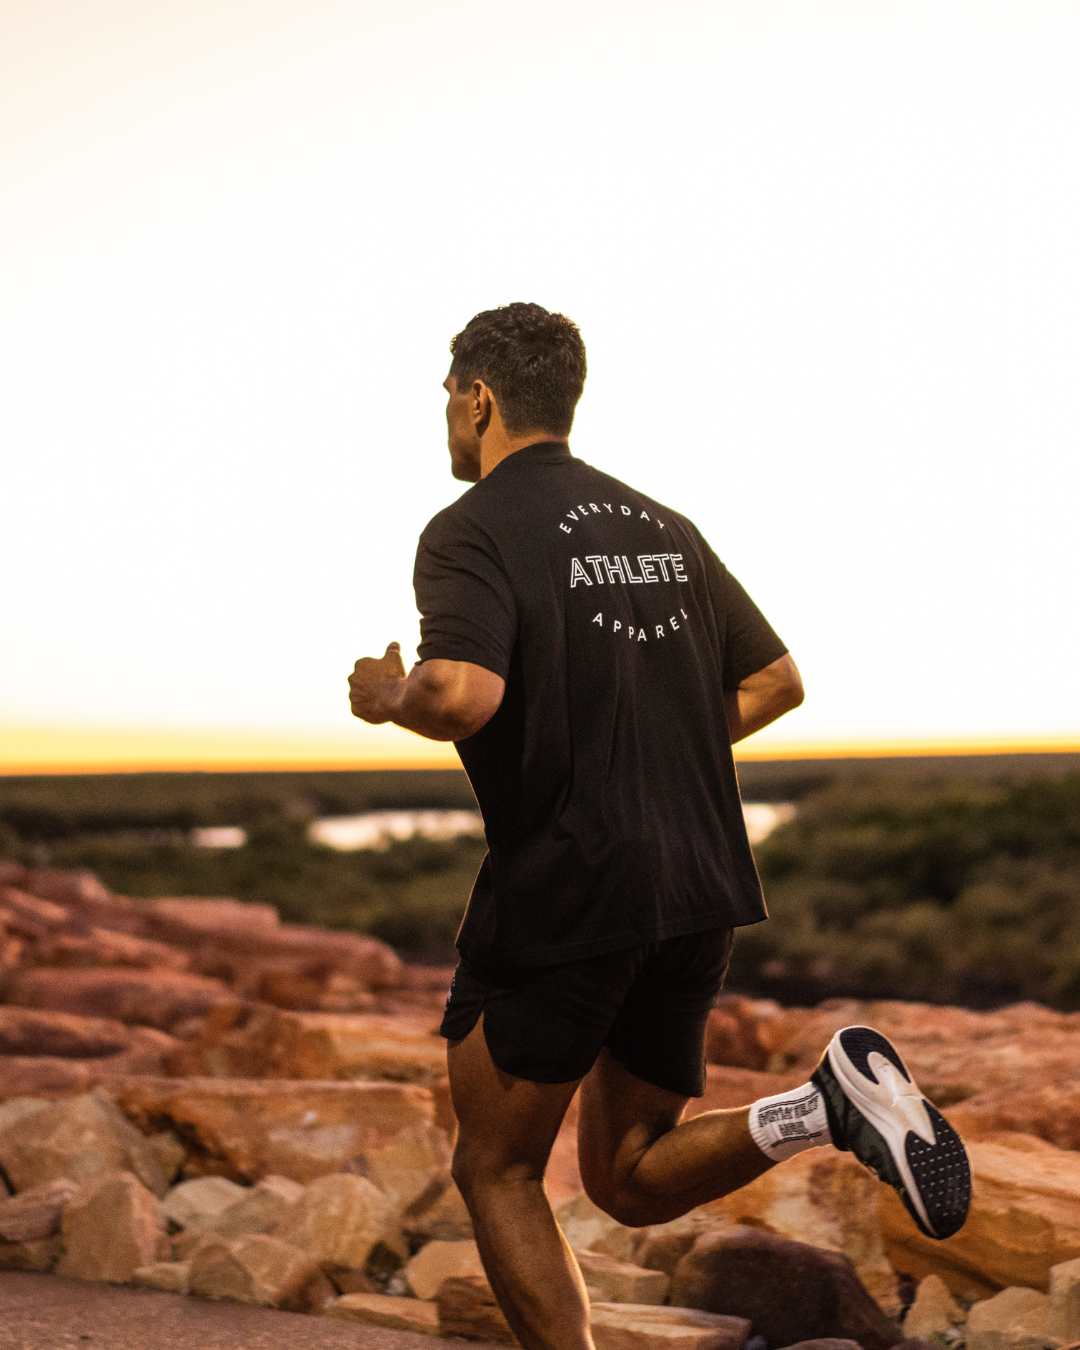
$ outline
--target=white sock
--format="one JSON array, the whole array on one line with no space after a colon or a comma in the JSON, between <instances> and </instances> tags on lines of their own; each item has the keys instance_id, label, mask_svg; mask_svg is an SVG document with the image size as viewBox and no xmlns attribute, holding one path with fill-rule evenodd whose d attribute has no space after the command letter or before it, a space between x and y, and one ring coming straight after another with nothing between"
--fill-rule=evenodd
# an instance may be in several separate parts
<instances>
[{"instance_id":1,"label":"white sock","mask_svg":"<svg viewBox=\"0 0 1080 1350\"><path fill-rule=\"evenodd\" d=\"M783 1161L808 1149L831 1143L831 1139L823 1096L815 1085L809 1082L800 1087L772 1096L761 1098L750 1107L749 1126L752 1137L759 1148L772 1161Z\"/></svg>"}]
</instances>

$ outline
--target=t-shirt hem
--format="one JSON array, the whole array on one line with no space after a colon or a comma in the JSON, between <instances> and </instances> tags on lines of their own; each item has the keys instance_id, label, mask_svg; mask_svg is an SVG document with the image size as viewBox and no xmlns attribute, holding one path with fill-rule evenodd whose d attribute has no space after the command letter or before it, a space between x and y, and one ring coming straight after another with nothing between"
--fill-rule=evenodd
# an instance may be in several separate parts
<instances>
[{"instance_id":1,"label":"t-shirt hem","mask_svg":"<svg viewBox=\"0 0 1080 1350\"><path fill-rule=\"evenodd\" d=\"M676 922L668 922L646 929L625 931L591 941L509 951L505 949L459 940L456 948L465 960L506 966L511 968L556 965L634 948L646 944L715 930L750 926L769 918L765 911L753 918L739 918L729 915L713 914L692 916Z\"/></svg>"}]
</instances>

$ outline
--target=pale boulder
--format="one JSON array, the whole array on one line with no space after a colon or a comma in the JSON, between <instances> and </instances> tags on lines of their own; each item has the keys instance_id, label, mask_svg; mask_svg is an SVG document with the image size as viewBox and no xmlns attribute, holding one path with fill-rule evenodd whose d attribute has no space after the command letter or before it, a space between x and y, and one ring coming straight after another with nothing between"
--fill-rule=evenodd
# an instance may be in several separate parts
<instances>
[{"instance_id":1,"label":"pale boulder","mask_svg":"<svg viewBox=\"0 0 1080 1350\"><path fill-rule=\"evenodd\" d=\"M963 1310L954 1300L945 1282L935 1275L929 1275L919 1282L914 1301L908 1311L903 1324L904 1333L907 1338L929 1339L946 1335L964 1322L966 1315Z\"/></svg>"},{"instance_id":2,"label":"pale boulder","mask_svg":"<svg viewBox=\"0 0 1080 1350\"><path fill-rule=\"evenodd\" d=\"M21 1192L18 1196L0 1200L0 1238L9 1243L21 1243L50 1237L59 1231L63 1209L77 1191L78 1184L64 1177Z\"/></svg>"},{"instance_id":3,"label":"pale boulder","mask_svg":"<svg viewBox=\"0 0 1080 1350\"><path fill-rule=\"evenodd\" d=\"M183 1182L171 1189L164 1198L163 1207L166 1217L181 1228L201 1230L225 1210L248 1195L246 1189L221 1176L207 1176Z\"/></svg>"},{"instance_id":4,"label":"pale boulder","mask_svg":"<svg viewBox=\"0 0 1080 1350\"><path fill-rule=\"evenodd\" d=\"M21 1120L48 1108L53 1103L47 1098L36 1098L31 1096L10 1098L0 1103L0 1139L9 1127Z\"/></svg>"},{"instance_id":5,"label":"pale boulder","mask_svg":"<svg viewBox=\"0 0 1080 1350\"><path fill-rule=\"evenodd\" d=\"M1052 1266L1080 1258L1080 1154L1064 1151L1031 1136L1006 1134L967 1143L973 1176L973 1198L968 1220L957 1234L940 1242L923 1237L892 1190L881 1186L880 1217L886 1246L894 1266L919 1279L937 1273L955 1296L987 1295L1022 1282L1032 1288L1047 1292Z\"/></svg>"},{"instance_id":6,"label":"pale boulder","mask_svg":"<svg viewBox=\"0 0 1080 1350\"><path fill-rule=\"evenodd\" d=\"M400 1236L394 1232L394 1210L389 1198L366 1178L348 1174L332 1174L317 1179L309 1184L275 1230L275 1236L306 1252L325 1269L364 1269L377 1243L400 1243Z\"/></svg>"},{"instance_id":7,"label":"pale boulder","mask_svg":"<svg viewBox=\"0 0 1080 1350\"><path fill-rule=\"evenodd\" d=\"M186 1262L158 1262L153 1264L137 1268L132 1274L131 1283L137 1286L170 1292L187 1293L190 1265Z\"/></svg>"},{"instance_id":8,"label":"pale boulder","mask_svg":"<svg viewBox=\"0 0 1080 1350\"><path fill-rule=\"evenodd\" d=\"M443 1174L403 1212L402 1229L416 1247L432 1240L454 1241L471 1240L474 1236L471 1217L459 1190L448 1174Z\"/></svg>"},{"instance_id":9,"label":"pale boulder","mask_svg":"<svg viewBox=\"0 0 1080 1350\"><path fill-rule=\"evenodd\" d=\"M164 1131L146 1137L147 1145L156 1160L164 1178L168 1184L172 1184L186 1161L187 1151L171 1131Z\"/></svg>"},{"instance_id":10,"label":"pale boulder","mask_svg":"<svg viewBox=\"0 0 1080 1350\"><path fill-rule=\"evenodd\" d=\"M418 1299L428 1300L436 1298L446 1280L464 1277L486 1278L477 1245L474 1241L449 1242L436 1240L428 1243L406 1265L404 1273L409 1286Z\"/></svg>"},{"instance_id":11,"label":"pale boulder","mask_svg":"<svg viewBox=\"0 0 1080 1350\"><path fill-rule=\"evenodd\" d=\"M331 1318L368 1325L432 1335L440 1335L438 1303L371 1293L349 1293L336 1300L326 1311L325 1315Z\"/></svg>"},{"instance_id":12,"label":"pale boulder","mask_svg":"<svg viewBox=\"0 0 1080 1350\"><path fill-rule=\"evenodd\" d=\"M469 1274L446 1278L440 1286L437 1299L439 1332L440 1336L516 1345L517 1341L497 1302L485 1275Z\"/></svg>"},{"instance_id":13,"label":"pale boulder","mask_svg":"<svg viewBox=\"0 0 1080 1350\"><path fill-rule=\"evenodd\" d=\"M1047 1295L1031 1288L1011 1286L1006 1288L990 1299L977 1303L971 1308L967 1321L965 1335L968 1350L1045 1350L1049 1343L1049 1299Z\"/></svg>"},{"instance_id":14,"label":"pale boulder","mask_svg":"<svg viewBox=\"0 0 1080 1350\"><path fill-rule=\"evenodd\" d=\"M629 1228L613 1219L591 1201L587 1195L582 1194L554 1208L555 1217L573 1251L600 1251L620 1261L631 1261L638 1230Z\"/></svg>"},{"instance_id":15,"label":"pale boulder","mask_svg":"<svg viewBox=\"0 0 1080 1350\"><path fill-rule=\"evenodd\" d=\"M208 1221L203 1231L218 1233L228 1239L247 1234L273 1233L305 1191L301 1185L286 1178L272 1176L264 1179L243 1193L242 1197Z\"/></svg>"},{"instance_id":16,"label":"pale boulder","mask_svg":"<svg viewBox=\"0 0 1080 1350\"><path fill-rule=\"evenodd\" d=\"M128 1282L136 1269L167 1259L170 1249L165 1227L165 1218L160 1201L129 1172L120 1172L98 1178L81 1188L65 1207L62 1220L62 1234L65 1250L57 1272L78 1279Z\"/></svg>"},{"instance_id":17,"label":"pale boulder","mask_svg":"<svg viewBox=\"0 0 1080 1350\"><path fill-rule=\"evenodd\" d=\"M750 1331L750 1323L746 1318L708 1313L686 1308L633 1305L601 1302L593 1304L590 1311L590 1327L597 1350L743 1350Z\"/></svg>"},{"instance_id":18,"label":"pale boulder","mask_svg":"<svg viewBox=\"0 0 1080 1350\"><path fill-rule=\"evenodd\" d=\"M1049 1317L1049 1333L1054 1344L1067 1345L1080 1341L1080 1258L1054 1265L1050 1270L1049 1287L1050 1310Z\"/></svg>"},{"instance_id":19,"label":"pale boulder","mask_svg":"<svg viewBox=\"0 0 1080 1350\"><path fill-rule=\"evenodd\" d=\"M158 1197L168 1188L157 1161L145 1138L126 1120L109 1097L97 1091L31 1111L0 1128L0 1164L18 1192L65 1176L80 1184L117 1171L131 1172Z\"/></svg>"},{"instance_id":20,"label":"pale boulder","mask_svg":"<svg viewBox=\"0 0 1080 1350\"><path fill-rule=\"evenodd\" d=\"M658 1305L664 1302L670 1287L670 1278L661 1271L647 1269L628 1263L618 1261L602 1252L577 1252L577 1258L585 1283L593 1293L591 1297L603 1302L642 1305Z\"/></svg>"},{"instance_id":21,"label":"pale boulder","mask_svg":"<svg viewBox=\"0 0 1080 1350\"><path fill-rule=\"evenodd\" d=\"M196 1296L215 1301L227 1300L300 1312L324 1312L336 1298L336 1293L327 1278L308 1254L278 1239L264 1235L255 1235L228 1242L212 1234L203 1238L191 1255L188 1279L189 1291Z\"/></svg>"}]
</instances>

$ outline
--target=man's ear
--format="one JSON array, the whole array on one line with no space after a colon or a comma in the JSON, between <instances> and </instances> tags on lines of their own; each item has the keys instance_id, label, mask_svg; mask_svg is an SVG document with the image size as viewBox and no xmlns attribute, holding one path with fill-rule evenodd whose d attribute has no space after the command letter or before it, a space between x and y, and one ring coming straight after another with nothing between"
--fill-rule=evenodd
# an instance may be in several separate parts
<instances>
[{"instance_id":1,"label":"man's ear","mask_svg":"<svg viewBox=\"0 0 1080 1350\"><path fill-rule=\"evenodd\" d=\"M470 394L470 409L474 426L478 435L482 437L490 424L492 410L495 405L494 397L489 387L482 381L478 379L473 382Z\"/></svg>"}]
</instances>

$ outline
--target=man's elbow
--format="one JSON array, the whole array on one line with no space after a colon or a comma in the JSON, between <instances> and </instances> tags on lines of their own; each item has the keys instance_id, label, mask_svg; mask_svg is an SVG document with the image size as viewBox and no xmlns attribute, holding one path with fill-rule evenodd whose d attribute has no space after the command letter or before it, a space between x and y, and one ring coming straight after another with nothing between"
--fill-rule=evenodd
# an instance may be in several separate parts
<instances>
[{"instance_id":1,"label":"man's elbow","mask_svg":"<svg viewBox=\"0 0 1080 1350\"><path fill-rule=\"evenodd\" d=\"M456 741L466 739L480 731L494 715L501 703L501 689L497 697L491 692L487 692L481 697L474 696L448 707L444 713L444 721L449 733L444 739Z\"/></svg>"},{"instance_id":2,"label":"man's elbow","mask_svg":"<svg viewBox=\"0 0 1080 1350\"><path fill-rule=\"evenodd\" d=\"M800 706L805 701L805 692L801 675L793 659L788 654L777 663L779 668L776 673L778 678L775 693L775 702L779 710L778 715L791 711Z\"/></svg>"}]
</instances>

